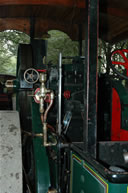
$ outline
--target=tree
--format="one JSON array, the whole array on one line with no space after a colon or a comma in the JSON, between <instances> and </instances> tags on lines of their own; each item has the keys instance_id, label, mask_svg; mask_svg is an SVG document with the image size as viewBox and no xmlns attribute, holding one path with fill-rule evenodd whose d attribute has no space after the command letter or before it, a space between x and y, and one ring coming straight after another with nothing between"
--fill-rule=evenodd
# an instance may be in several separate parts
<instances>
[{"instance_id":1,"label":"tree","mask_svg":"<svg viewBox=\"0 0 128 193\"><path fill-rule=\"evenodd\" d=\"M16 66L17 52L18 44L21 43L29 43L29 36L28 36L25 34L24 33L13 30L6 30L8 31L0 32L0 73L5 74L10 74L15 75L16 73Z\"/></svg>"},{"instance_id":2,"label":"tree","mask_svg":"<svg viewBox=\"0 0 128 193\"><path fill-rule=\"evenodd\" d=\"M16 66L17 52L18 44L21 43L29 43L30 41L30 37L25 34L24 33L13 30L6 30L8 31L0 32L0 73L10 74L15 75L16 71ZM64 56L74 56L78 55L78 42L74 42L64 33L59 31L53 30L49 32L49 33L51 37L48 41L47 58L47 62L48 62L52 61L52 65L53 63L54 65L58 63L58 56L61 51L63 55ZM66 59L64 62L68 62Z\"/></svg>"},{"instance_id":3,"label":"tree","mask_svg":"<svg viewBox=\"0 0 128 193\"><path fill-rule=\"evenodd\" d=\"M98 54L99 58L98 63L99 61L98 69L99 75L101 74L105 74L105 73L109 75L114 75L114 72L112 70L110 65L111 61L111 55L114 50L121 49L128 49L128 41L124 40L126 41L117 42L119 43L113 44L109 43L102 40L99 40L99 47L98 52L99 50ZM124 61L121 55L117 54L115 54L112 59L113 60L117 61L124 62ZM124 67L120 65L115 65L115 68L122 73L126 74L126 71Z\"/></svg>"},{"instance_id":4,"label":"tree","mask_svg":"<svg viewBox=\"0 0 128 193\"><path fill-rule=\"evenodd\" d=\"M56 65L58 62L58 57L60 52L61 52L63 56L78 56L78 42L75 42L70 39L69 36L62 32L54 30L50 31L49 33L51 37L50 39L49 37L48 43L47 58L47 62L52 61L52 64ZM65 60L64 62L69 62Z\"/></svg>"}]
</instances>

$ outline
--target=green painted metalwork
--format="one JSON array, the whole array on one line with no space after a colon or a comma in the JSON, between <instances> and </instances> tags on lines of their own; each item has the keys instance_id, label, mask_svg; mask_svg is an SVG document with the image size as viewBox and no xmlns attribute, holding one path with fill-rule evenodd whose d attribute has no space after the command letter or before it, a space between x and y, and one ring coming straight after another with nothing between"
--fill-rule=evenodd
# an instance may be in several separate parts
<instances>
[{"instance_id":1,"label":"green painted metalwork","mask_svg":"<svg viewBox=\"0 0 128 193\"><path fill-rule=\"evenodd\" d=\"M54 147L50 147L49 152L48 150L49 157L49 161L50 173L51 187L55 189L59 188L58 187L58 172L57 157L57 148L55 145ZM51 151L52 155L51 157L50 153ZM54 156L54 160L53 158Z\"/></svg>"},{"instance_id":2,"label":"green painted metalwork","mask_svg":"<svg viewBox=\"0 0 128 193\"><path fill-rule=\"evenodd\" d=\"M48 157L46 149L43 145L43 139L38 137L39 138L34 138L33 141L34 156L35 166L35 170L36 188L36 193L47 193L50 186L50 175L49 166ZM40 118L39 107L38 103L37 105L33 100L32 105L32 129L33 133L42 133L42 124Z\"/></svg>"},{"instance_id":3,"label":"green painted metalwork","mask_svg":"<svg viewBox=\"0 0 128 193\"><path fill-rule=\"evenodd\" d=\"M70 193L109 193L128 193L128 184L117 184L111 183L107 180L102 177L90 164L83 160L74 153L72 151L71 156L71 168L70 187Z\"/></svg>"}]
</instances>

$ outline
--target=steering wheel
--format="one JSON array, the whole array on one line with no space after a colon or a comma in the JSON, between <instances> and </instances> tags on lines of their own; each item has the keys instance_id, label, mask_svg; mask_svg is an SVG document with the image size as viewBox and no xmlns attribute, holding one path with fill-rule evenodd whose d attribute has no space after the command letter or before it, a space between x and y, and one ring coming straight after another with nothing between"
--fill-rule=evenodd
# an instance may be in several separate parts
<instances>
[{"instance_id":1,"label":"steering wheel","mask_svg":"<svg viewBox=\"0 0 128 193\"><path fill-rule=\"evenodd\" d=\"M128 55L128 51L127 49L123 49L121 50L116 50L112 52L111 57L111 67L112 69L115 73L123 78L128 80L128 56L126 56L126 54ZM120 65L124 67L126 70L126 75L122 74L119 70L117 70L115 66L117 65ZM116 59L115 61L115 56L117 56ZM117 59L118 58L120 59Z\"/></svg>"},{"instance_id":2,"label":"steering wheel","mask_svg":"<svg viewBox=\"0 0 128 193\"><path fill-rule=\"evenodd\" d=\"M38 70L37 72L34 68L31 68L27 69L24 73L24 78L27 83L32 84L36 83L37 82L39 78L39 75Z\"/></svg>"}]
</instances>

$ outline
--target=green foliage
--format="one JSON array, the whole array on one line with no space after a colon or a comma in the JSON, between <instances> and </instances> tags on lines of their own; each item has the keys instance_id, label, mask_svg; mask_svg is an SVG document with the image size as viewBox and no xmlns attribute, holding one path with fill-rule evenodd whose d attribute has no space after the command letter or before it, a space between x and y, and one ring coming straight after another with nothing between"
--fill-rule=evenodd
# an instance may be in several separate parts
<instances>
[{"instance_id":1,"label":"green foliage","mask_svg":"<svg viewBox=\"0 0 128 193\"><path fill-rule=\"evenodd\" d=\"M25 34L24 33L13 30L6 30L8 31L0 32L0 73L5 74L10 74L15 75L16 71L17 50L19 42L20 43L28 43L30 42L30 38ZM51 62L54 66L58 64L58 57L60 52L61 52L63 56L78 56L78 49L79 47L78 42L74 42L64 33L59 31L53 30L49 32L50 36L48 40L47 55L47 63ZM114 44L110 44L106 42L99 40L99 47L98 52L99 60L98 70L99 74L102 73L108 73L108 74L112 73L110 69L109 65L111 61L110 60L111 52L116 49L128 49L128 41L118 42L120 43ZM63 62L67 63L71 62L69 60L64 60ZM120 66L117 66L118 70L122 70ZM83 42L83 50L84 48L84 40ZM116 61L118 59L116 58L115 58ZM121 60L121 58L117 58L119 59ZM84 54L84 49L83 52Z\"/></svg>"},{"instance_id":2,"label":"green foliage","mask_svg":"<svg viewBox=\"0 0 128 193\"><path fill-rule=\"evenodd\" d=\"M18 44L21 43L28 43L30 42L30 38L25 34L24 33L13 30L6 30L8 31L0 32L0 73L5 74L10 74L15 75L16 73L16 68L17 52ZM51 38L48 40L47 61L48 62L52 61L52 65L53 63L54 65L58 63L58 56L60 52L64 55L62 56L74 56L78 55L78 42L73 42L65 33L58 31L57 31L54 30L49 32ZM66 59L65 62L67 62Z\"/></svg>"},{"instance_id":3,"label":"green foliage","mask_svg":"<svg viewBox=\"0 0 128 193\"><path fill-rule=\"evenodd\" d=\"M0 73L5 74L10 74L15 75L16 73L16 66L17 52L18 44L21 43L29 43L29 37L25 34L21 32L10 30L6 30L8 31L0 32Z\"/></svg>"},{"instance_id":4,"label":"green foliage","mask_svg":"<svg viewBox=\"0 0 128 193\"><path fill-rule=\"evenodd\" d=\"M121 49L128 49L128 41L122 41L115 44L111 44L106 42L102 40L99 40L99 45L98 54L99 58L98 63L99 61L98 69L99 75L100 73L103 74L103 73L112 74L110 75L114 74L114 73L110 67L111 59L111 54L114 50ZM114 60L117 61L124 62L124 61L121 55L117 54L116 56L116 53L112 59L114 62ZM120 65L115 65L115 68L119 71L123 73L126 73L126 70Z\"/></svg>"},{"instance_id":5,"label":"green foliage","mask_svg":"<svg viewBox=\"0 0 128 193\"><path fill-rule=\"evenodd\" d=\"M78 42L74 42L64 33L59 31L53 30L49 32L49 33L51 37L48 41L48 47L47 58L47 62L51 61L53 65L58 63L58 57L60 52L61 52L63 56L78 56ZM66 59L65 62L67 62Z\"/></svg>"}]
</instances>

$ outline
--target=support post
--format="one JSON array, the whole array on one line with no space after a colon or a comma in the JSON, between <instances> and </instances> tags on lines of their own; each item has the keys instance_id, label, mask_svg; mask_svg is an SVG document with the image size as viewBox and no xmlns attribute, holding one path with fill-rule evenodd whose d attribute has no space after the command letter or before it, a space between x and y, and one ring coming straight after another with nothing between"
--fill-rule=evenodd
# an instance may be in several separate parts
<instances>
[{"instance_id":1,"label":"support post","mask_svg":"<svg viewBox=\"0 0 128 193\"><path fill-rule=\"evenodd\" d=\"M98 42L98 34L99 20L98 16L99 12L99 1L97 0L86 0L86 6L87 4L86 13L86 23L86 27L85 32L86 30L85 41L85 69L84 86L84 90L85 90L84 94L85 118L83 130L84 150L87 152L93 157L96 158L96 154L97 136L97 62Z\"/></svg>"}]
</instances>

